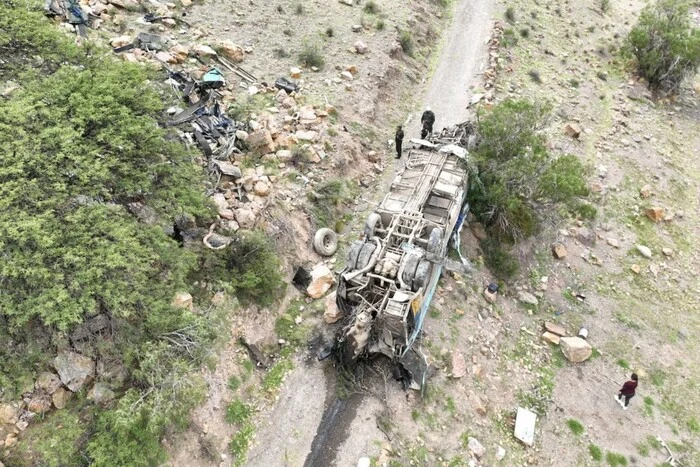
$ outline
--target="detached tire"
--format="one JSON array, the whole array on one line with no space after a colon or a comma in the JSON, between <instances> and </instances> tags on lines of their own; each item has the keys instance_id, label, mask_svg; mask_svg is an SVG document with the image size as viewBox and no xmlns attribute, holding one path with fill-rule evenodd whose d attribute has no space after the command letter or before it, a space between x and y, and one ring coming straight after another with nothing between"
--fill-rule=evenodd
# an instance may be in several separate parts
<instances>
[{"instance_id":1,"label":"detached tire","mask_svg":"<svg viewBox=\"0 0 700 467\"><path fill-rule=\"evenodd\" d=\"M382 223L381 218L379 214L372 212L368 217L365 224L364 230L364 234L366 239L371 239L374 235L375 229L378 225L380 228Z\"/></svg>"},{"instance_id":2,"label":"detached tire","mask_svg":"<svg viewBox=\"0 0 700 467\"><path fill-rule=\"evenodd\" d=\"M442 252L443 230L444 229L435 227L431 232L428 239L427 252L435 254L439 254Z\"/></svg>"},{"instance_id":3,"label":"detached tire","mask_svg":"<svg viewBox=\"0 0 700 467\"><path fill-rule=\"evenodd\" d=\"M413 285L412 290L416 292L423 287L428 284L431 275L432 269L432 262L425 260L421 260L418 264L413 281Z\"/></svg>"},{"instance_id":4,"label":"detached tire","mask_svg":"<svg viewBox=\"0 0 700 467\"><path fill-rule=\"evenodd\" d=\"M337 251L338 245L338 241L336 233L331 228L320 228L315 234L313 241L314 250L321 256L331 256Z\"/></svg>"}]
</instances>

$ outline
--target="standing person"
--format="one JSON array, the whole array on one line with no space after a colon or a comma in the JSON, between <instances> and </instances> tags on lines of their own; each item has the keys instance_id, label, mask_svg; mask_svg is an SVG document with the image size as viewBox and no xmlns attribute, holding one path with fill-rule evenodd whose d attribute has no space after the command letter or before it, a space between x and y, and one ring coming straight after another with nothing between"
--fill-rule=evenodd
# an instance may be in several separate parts
<instances>
[{"instance_id":1,"label":"standing person","mask_svg":"<svg viewBox=\"0 0 700 467\"><path fill-rule=\"evenodd\" d=\"M397 151L396 159L400 159L402 155L402 142L404 137L404 133L401 125L400 124L397 128L395 136L396 151Z\"/></svg>"},{"instance_id":2,"label":"standing person","mask_svg":"<svg viewBox=\"0 0 700 467\"><path fill-rule=\"evenodd\" d=\"M428 135L432 133L433 129L433 125L435 121L435 115L429 106L427 106L421 117L422 128L421 133L421 139L425 139Z\"/></svg>"},{"instance_id":3,"label":"standing person","mask_svg":"<svg viewBox=\"0 0 700 467\"><path fill-rule=\"evenodd\" d=\"M622 406L624 410L627 410L628 405L631 398L635 396L636 390L638 383L638 376L636 373L632 373L631 380L625 382L619 392L615 397L618 402ZM625 398L623 403L622 396L626 397Z\"/></svg>"}]
</instances>

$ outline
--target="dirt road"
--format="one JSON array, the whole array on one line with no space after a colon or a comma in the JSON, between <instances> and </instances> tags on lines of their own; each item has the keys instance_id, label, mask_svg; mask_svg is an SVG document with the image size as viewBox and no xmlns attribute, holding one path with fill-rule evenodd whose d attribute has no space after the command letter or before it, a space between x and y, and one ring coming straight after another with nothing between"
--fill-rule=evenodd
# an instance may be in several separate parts
<instances>
[{"instance_id":1,"label":"dirt road","mask_svg":"<svg viewBox=\"0 0 700 467\"><path fill-rule=\"evenodd\" d=\"M346 404L347 408L338 408L335 392L326 391L326 371L300 364L288 377L279 399L281 403L269 414L270 418L258 435L255 445L249 454L249 466L274 465L285 465L313 467L323 465L351 466L356 464L359 457L365 455L377 455L385 436L377 427L376 419L383 409L381 401L366 397L359 403ZM444 34L439 63L419 102L429 105L437 115L435 129L461 122L467 117L470 88L479 82L478 76L487 63L486 43L490 36L492 25L490 17L494 7L493 0L462 0L454 8L454 16L450 29ZM343 429L321 434L325 442L319 447L317 442L312 446L314 434L330 429L324 421L324 408L315 402L325 400L325 412L333 411L333 418ZM418 137L419 119L424 106L421 106L412 120L407 137ZM400 391L392 391L392 397L405 397ZM313 363L320 368L325 363ZM384 178L387 186L391 177ZM284 403L291 400L298 402L293 404Z\"/></svg>"}]
</instances>

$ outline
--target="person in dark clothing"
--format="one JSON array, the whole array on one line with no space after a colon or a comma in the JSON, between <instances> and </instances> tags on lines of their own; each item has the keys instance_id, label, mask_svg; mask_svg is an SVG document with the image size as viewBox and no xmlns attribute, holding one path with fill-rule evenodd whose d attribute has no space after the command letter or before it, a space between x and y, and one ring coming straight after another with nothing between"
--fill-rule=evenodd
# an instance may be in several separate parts
<instances>
[{"instance_id":1,"label":"person in dark clothing","mask_svg":"<svg viewBox=\"0 0 700 467\"><path fill-rule=\"evenodd\" d=\"M422 130L421 131L421 139L425 139L428 135L432 133L433 129L433 125L435 121L435 115L430 107L426 107L426 109L423 113L421 117Z\"/></svg>"},{"instance_id":2,"label":"person in dark clothing","mask_svg":"<svg viewBox=\"0 0 700 467\"><path fill-rule=\"evenodd\" d=\"M631 380L625 382L621 389L619 391L618 395L615 396L616 400L622 405L623 409L626 410L629 404L630 399L635 396L636 390L638 383L638 376L635 372L631 376ZM622 396L625 398L623 403Z\"/></svg>"},{"instance_id":3,"label":"person in dark clothing","mask_svg":"<svg viewBox=\"0 0 700 467\"><path fill-rule=\"evenodd\" d=\"M400 124L397 128L395 136L396 152L397 152L396 159L400 159L402 155L402 142L404 137L404 133L401 125Z\"/></svg>"}]
</instances>

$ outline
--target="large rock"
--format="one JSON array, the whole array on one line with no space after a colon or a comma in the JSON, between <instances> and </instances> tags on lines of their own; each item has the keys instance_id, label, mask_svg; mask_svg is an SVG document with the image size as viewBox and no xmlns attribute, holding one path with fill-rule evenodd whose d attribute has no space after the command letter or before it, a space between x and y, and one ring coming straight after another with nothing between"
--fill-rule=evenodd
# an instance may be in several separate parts
<instances>
[{"instance_id":1,"label":"large rock","mask_svg":"<svg viewBox=\"0 0 700 467\"><path fill-rule=\"evenodd\" d=\"M109 41L110 45L114 48L118 48L132 43L133 41L133 37L125 35L124 36L120 36L112 38Z\"/></svg>"},{"instance_id":2,"label":"large rock","mask_svg":"<svg viewBox=\"0 0 700 467\"><path fill-rule=\"evenodd\" d=\"M550 322L545 322L544 325L546 331L550 332L559 336L566 336L567 333L565 328L563 326Z\"/></svg>"},{"instance_id":3,"label":"large rock","mask_svg":"<svg viewBox=\"0 0 700 467\"><path fill-rule=\"evenodd\" d=\"M259 181L257 182L256 182L253 188L254 193L259 196L265 196L269 195L270 191L270 185L267 183L263 181Z\"/></svg>"},{"instance_id":4,"label":"large rock","mask_svg":"<svg viewBox=\"0 0 700 467\"><path fill-rule=\"evenodd\" d=\"M221 54L232 61L236 63L242 62L245 56L245 52L243 48L237 45L230 41L226 40L221 42L219 46Z\"/></svg>"},{"instance_id":5,"label":"large rock","mask_svg":"<svg viewBox=\"0 0 700 467\"><path fill-rule=\"evenodd\" d=\"M113 391L109 388L107 384L98 381L88 393L87 398L100 405L105 405L114 400L115 395Z\"/></svg>"},{"instance_id":6,"label":"large rock","mask_svg":"<svg viewBox=\"0 0 700 467\"><path fill-rule=\"evenodd\" d=\"M37 394L32 397L28 403L27 407L27 411L38 414L43 414L47 412L51 409L51 399L48 395L44 394Z\"/></svg>"},{"instance_id":7,"label":"large rock","mask_svg":"<svg viewBox=\"0 0 700 467\"><path fill-rule=\"evenodd\" d=\"M522 291L518 293L518 300L522 303L527 305L536 306L539 304L537 297L530 293L528 292Z\"/></svg>"},{"instance_id":8,"label":"large rock","mask_svg":"<svg viewBox=\"0 0 700 467\"><path fill-rule=\"evenodd\" d=\"M465 377L467 374L467 364L464 355L458 350L454 350L452 356L452 377L457 379Z\"/></svg>"},{"instance_id":9,"label":"large rock","mask_svg":"<svg viewBox=\"0 0 700 467\"><path fill-rule=\"evenodd\" d=\"M567 251L564 245L560 243L555 243L551 245L553 256L557 259L562 259L567 256Z\"/></svg>"},{"instance_id":10,"label":"large rock","mask_svg":"<svg viewBox=\"0 0 700 467\"><path fill-rule=\"evenodd\" d=\"M485 447L476 439L472 437L468 437L468 448L470 452L474 454L477 458L481 458L486 452Z\"/></svg>"},{"instance_id":11,"label":"large rock","mask_svg":"<svg viewBox=\"0 0 700 467\"><path fill-rule=\"evenodd\" d=\"M582 131L579 125L575 123L567 123L564 128L564 133L573 138L579 138Z\"/></svg>"},{"instance_id":12,"label":"large rock","mask_svg":"<svg viewBox=\"0 0 700 467\"><path fill-rule=\"evenodd\" d=\"M246 229L251 229L254 227L256 219L254 212L252 210L244 208L240 208L235 211L235 220L241 228Z\"/></svg>"},{"instance_id":13,"label":"large rock","mask_svg":"<svg viewBox=\"0 0 700 467\"><path fill-rule=\"evenodd\" d=\"M639 245L636 245L636 248L641 255L647 258L651 258L652 257L652 253L651 249L646 246L637 244Z\"/></svg>"},{"instance_id":14,"label":"large rock","mask_svg":"<svg viewBox=\"0 0 700 467\"><path fill-rule=\"evenodd\" d=\"M63 351L56 356L54 360L54 366L57 371L62 383L72 391L75 392L82 388L88 378L92 378L95 373L95 362L89 358L74 352L67 351Z\"/></svg>"},{"instance_id":15,"label":"large rock","mask_svg":"<svg viewBox=\"0 0 700 467\"><path fill-rule=\"evenodd\" d=\"M72 393L63 388L59 388L52 396L52 403L56 409L61 409L65 408L65 407L72 396Z\"/></svg>"},{"instance_id":16,"label":"large rock","mask_svg":"<svg viewBox=\"0 0 700 467\"><path fill-rule=\"evenodd\" d=\"M586 227L579 227L576 231L576 239L582 244L589 247L594 245L596 240L596 236L594 232L590 229Z\"/></svg>"},{"instance_id":17,"label":"large rock","mask_svg":"<svg viewBox=\"0 0 700 467\"><path fill-rule=\"evenodd\" d=\"M35 388L39 390L43 391L50 395L54 393L57 389L61 387L61 383L60 378L56 374L49 372L42 372L37 379L35 383Z\"/></svg>"},{"instance_id":18,"label":"large rock","mask_svg":"<svg viewBox=\"0 0 700 467\"><path fill-rule=\"evenodd\" d=\"M21 414L21 411L17 404L13 403L4 403L0 405L0 425L7 424L14 424L18 421Z\"/></svg>"},{"instance_id":19,"label":"large rock","mask_svg":"<svg viewBox=\"0 0 700 467\"><path fill-rule=\"evenodd\" d=\"M323 317L326 324L332 324L338 321L343 317L342 313L338 307L336 301L336 294L337 293L333 292L326 297L325 302L325 309Z\"/></svg>"},{"instance_id":20,"label":"large rock","mask_svg":"<svg viewBox=\"0 0 700 467\"><path fill-rule=\"evenodd\" d=\"M355 51L359 54L366 54L369 50L368 46L363 42L363 41L359 40L354 43L354 47Z\"/></svg>"},{"instance_id":21,"label":"large rock","mask_svg":"<svg viewBox=\"0 0 700 467\"><path fill-rule=\"evenodd\" d=\"M322 297L330 289L334 282L334 276L331 270L325 264L317 264L311 272L311 281L306 290L307 294L312 298L316 299Z\"/></svg>"},{"instance_id":22,"label":"large rock","mask_svg":"<svg viewBox=\"0 0 700 467\"><path fill-rule=\"evenodd\" d=\"M592 355L592 347L587 341L579 337L562 337L560 340L560 346L565 357L571 362L578 363L585 361Z\"/></svg>"},{"instance_id":23,"label":"large rock","mask_svg":"<svg viewBox=\"0 0 700 467\"><path fill-rule=\"evenodd\" d=\"M663 220L665 212L663 208L659 207L653 207L646 209L645 213L648 218L654 222L659 222Z\"/></svg>"},{"instance_id":24,"label":"large rock","mask_svg":"<svg viewBox=\"0 0 700 467\"><path fill-rule=\"evenodd\" d=\"M180 292L175 295L171 304L174 308L183 309L191 309L193 305L193 298L190 293L186 292Z\"/></svg>"},{"instance_id":25,"label":"large rock","mask_svg":"<svg viewBox=\"0 0 700 467\"><path fill-rule=\"evenodd\" d=\"M249 147L253 150L257 151L261 154L267 154L275 151L275 144L273 140L272 136L269 130L262 128L252 132L249 136L248 143Z\"/></svg>"},{"instance_id":26,"label":"large rock","mask_svg":"<svg viewBox=\"0 0 700 467\"><path fill-rule=\"evenodd\" d=\"M192 46L191 51L195 54L199 56L205 57L216 56L217 54L215 50L210 47L206 45L199 44L195 44L197 45Z\"/></svg>"},{"instance_id":27,"label":"large rock","mask_svg":"<svg viewBox=\"0 0 700 467\"><path fill-rule=\"evenodd\" d=\"M560 344L560 336L551 332L547 331L546 331L541 336L543 340L552 344L556 345Z\"/></svg>"}]
</instances>

